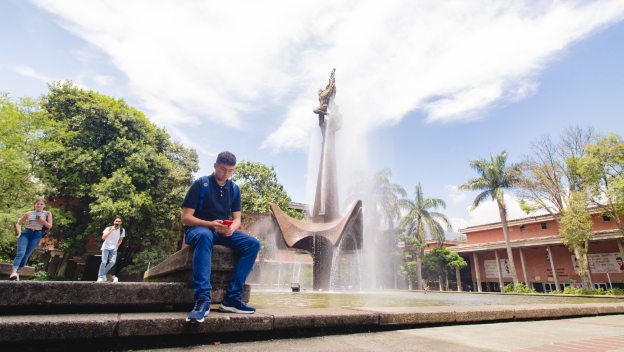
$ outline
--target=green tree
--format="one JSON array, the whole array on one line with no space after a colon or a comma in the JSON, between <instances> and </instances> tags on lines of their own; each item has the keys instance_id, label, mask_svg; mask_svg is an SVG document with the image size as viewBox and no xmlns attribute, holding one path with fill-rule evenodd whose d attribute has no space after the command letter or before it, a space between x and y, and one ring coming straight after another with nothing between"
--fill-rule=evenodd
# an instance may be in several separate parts
<instances>
[{"instance_id":1,"label":"green tree","mask_svg":"<svg viewBox=\"0 0 624 352\"><path fill-rule=\"evenodd\" d=\"M587 248L588 242L593 236L592 228L593 224L591 217L587 209L587 199L586 194L582 191L573 191L569 199L569 205L563 212L560 222L559 232L562 242L570 251L574 253L579 262L580 270L579 274L581 277L583 287L587 289L593 288L590 275L587 254Z\"/></svg>"},{"instance_id":2,"label":"green tree","mask_svg":"<svg viewBox=\"0 0 624 352\"><path fill-rule=\"evenodd\" d=\"M269 204L276 204L287 214L296 219L301 219L305 218L305 213L299 210L290 208L291 198L289 197L282 184L278 182L274 166L270 166L257 162L243 160L237 164L231 179L240 187L241 192L242 220L247 227L251 226L257 215L271 215Z\"/></svg>"},{"instance_id":3,"label":"green tree","mask_svg":"<svg viewBox=\"0 0 624 352\"><path fill-rule=\"evenodd\" d=\"M603 214L607 215L615 221L624 236L624 225L622 224L621 217L624 213L624 142L621 137L612 133L607 136L600 139L596 142L585 147L586 155L579 160L579 169L580 173L586 182L588 192L590 196L589 200L589 204L602 210Z\"/></svg>"},{"instance_id":4,"label":"green tree","mask_svg":"<svg viewBox=\"0 0 624 352\"><path fill-rule=\"evenodd\" d=\"M488 198L490 198L497 203L510 266L514 284L518 283L512 251L509 238L507 222L507 212L504 199L504 190L514 187L518 182L520 174L520 166L515 164L507 168L506 164L508 154L504 151L496 157L490 155L490 161L481 158L469 162L472 168L479 173L480 177L469 181L458 188L463 191L469 190L474 191L481 191L474 200L471 211L475 209L480 205Z\"/></svg>"},{"instance_id":5,"label":"green tree","mask_svg":"<svg viewBox=\"0 0 624 352\"><path fill-rule=\"evenodd\" d=\"M406 216L400 221L400 227L405 230L403 239L412 238L416 240L411 243L405 242L405 251L409 250L413 248L416 252L417 268L417 274L419 278L417 281L417 289L422 289L422 260L424 256L424 248L426 244L427 234L441 245L445 240L445 230L451 230L452 226L450 220L443 214L436 211L439 208L446 209L446 204L442 199L430 198L425 198L419 182L415 190L415 196L414 201L408 200L406 201L408 212Z\"/></svg>"},{"instance_id":6,"label":"green tree","mask_svg":"<svg viewBox=\"0 0 624 352\"><path fill-rule=\"evenodd\" d=\"M42 138L42 131L49 125L50 121L42 112L38 101L30 98L12 99L7 93L0 93L0 187L2 191L0 195L0 261L11 261L15 254L16 245L15 236L15 224L18 218L26 211L31 210L35 200L43 195L43 186L36 177L37 161L41 150L45 148L46 144Z\"/></svg>"},{"instance_id":7,"label":"green tree","mask_svg":"<svg viewBox=\"0 0 624 352\"><path fill-rule=\"evenodd\" d=\"M124 100L105 96L93 91L81 89L69 81L49 84L50 93L43 97L43 108L55 125L45 131L47 141L54 142L54 147L44 150L40 157L41 172L40 179L45 183L49 197L68 217L68 222L55 227L51 235L61 240L61 247L66 253L64 259L84 253L87 236L94 235L99 242L102 229L111 223L116 216L122 216L127 235L118 254L117 271L127 266L129 271L138 273L146 269L149 261L154 266L175 250L176 242L180 236L180 204L189 185L193 181L192 173L198 170L197 153L193 150L188 150L178 143L173 143L164 129L156 127L139 111L127 105Z\"/></svg>"},{"instance_id":8,"label":"green tree","mask_svg":"<svg viewBox=\"0 0 624 352\"><path fill-rule=\"evenodd\" d=\"M423 272L425 277L438 279L440 284L440 291L443 291L443 276L445 279L446 285L445 289L448 290L448 276L450 272L456 272L456 269L466 268L467 264L463 258L458 254L449 250L443 246L438 246L425 254L423 262Z\"/></svg>"},{"instance_id":9,"label":"green tree","mask_svg":"<svg viewBox=\"0 0 624 352\"><path fill-rule=\"evenodd\" d=\"M522 166L522 175L518 184L518 194L524 199L521 203L526 212L538 210L547 211L561 226L561 219L565 210L570 206L572 192L577 191L587 192L588 177L593 177L583 173L583 161L587 155L587 147L596 139L597 135L591 127L580 127L576 126L565 129L557 142L552 141L549 135L531 143L532 154L525 157ZM576 257L580 264L584 258Z\"/></svg>"}]
</instances>

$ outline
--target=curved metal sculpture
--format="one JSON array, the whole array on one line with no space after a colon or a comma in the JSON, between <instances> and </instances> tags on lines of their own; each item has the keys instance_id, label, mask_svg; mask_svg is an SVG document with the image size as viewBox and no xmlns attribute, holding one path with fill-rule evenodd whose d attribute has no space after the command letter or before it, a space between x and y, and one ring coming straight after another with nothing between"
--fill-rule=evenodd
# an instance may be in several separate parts
<instances>
[{"instance_id":1,"label":"curved metal sculpture","mask_svg":"<svg viewBox=\"0 0 624 352\"><path fill-rule=\"evenodd\" d=\"M342 116L334 100L336 92L335 81L335 68L331 73L328 85L324 90L318 90L320 106L313 111L318 114L319 124L323 138L321 157L318 174L315 201L312 214L312 222L307 222L291 218L275 205L271 204L271 210L286 244L288 248L295 248L309 251L313 257L313 290L328 290L330 283L330 276L334 251L343 237L350 236L355 240L346 242L346 250L362 249L362 203L358 200L350 209L345 217L340 218L336 168L335 145L335 134L342 126Z\"/></svg>"}]
</instances>

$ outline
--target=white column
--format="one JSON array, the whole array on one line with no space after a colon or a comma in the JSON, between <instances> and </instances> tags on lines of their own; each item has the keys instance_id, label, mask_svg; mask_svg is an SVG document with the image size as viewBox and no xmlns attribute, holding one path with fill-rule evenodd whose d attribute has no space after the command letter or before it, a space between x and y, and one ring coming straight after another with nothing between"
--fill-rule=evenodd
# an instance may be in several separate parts
<instances>
[{"instance_id":1,"label":"white column","mask_svg":"<svg viewBox=\"0 0 624 352\"><path fill-rule=\"evenodd\" d=\"M521 264L523 272L525 286L529 288L533 288L532 281L531 283L530 278L528 275L528 271L526 266L526 262L523 251L523 248L520 247L519 250L521 260Z\"/></svg>"},{"instance_id":2,"label":"white column","mask_svg":"<svg viewBox=\"0 0 624 352\"><path fill-rule=\"evenodd\" d=\"M504 292L504 286L502 276L502 269L500 263L500 259L499 255L498 250L495 250L495 255L497 267L499 281L500 291L503 292Z\"/></svg>"},{"instance_id":3,"label":"white column","mask_svg":"<svg viewBox=\"0 0 624 352\"><path fill-rule=\"evenodd\" d=\"M478 292L482 292L482 287L481 282L480 271L479 267L478 256L476 252L473 252L474 267L476 276L477 284L477 290Z\"/></svg>"},{"instance_id":4,"label":"white column","mask_svg":"<svg viewBox=\"0 0 624 352\"><path fill-rule=\"evenodd\" d=\"M558 275L557 275L555 262L554 257L553 253L552 255L551 245L547 245L547 253L548 251L551 267L551 268L556 287L556 291L559 292L560 290Z\"/></svg>"}]
</instances>

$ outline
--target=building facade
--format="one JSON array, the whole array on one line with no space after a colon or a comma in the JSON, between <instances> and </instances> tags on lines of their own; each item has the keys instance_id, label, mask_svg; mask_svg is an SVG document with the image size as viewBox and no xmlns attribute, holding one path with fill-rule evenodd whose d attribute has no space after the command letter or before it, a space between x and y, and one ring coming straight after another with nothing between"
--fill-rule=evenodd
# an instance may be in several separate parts
<instances>
[{"instance_id":1,"label":"building facade","mask_svg":"<svg viewBox=\"0 0 624 352\"><path fill-rule=\"evenodd\" d=\"M540 292L561 291L567 286L580 287L581 281L578 264L573 253L563 245L558 233L559 225L552 215L543 215L508 221L509 237L518 280ZM463 288L473 291L500 291L502 286L513 282L501 222L463 228L459 231L466 235L467 243L448 248L463 257L469 265L460 275ZM594 237L589 241L588 256L592 280L596 288L624 288L624 236L614 220L595 212L592 216Z\"/></svg>"}]
</instances>

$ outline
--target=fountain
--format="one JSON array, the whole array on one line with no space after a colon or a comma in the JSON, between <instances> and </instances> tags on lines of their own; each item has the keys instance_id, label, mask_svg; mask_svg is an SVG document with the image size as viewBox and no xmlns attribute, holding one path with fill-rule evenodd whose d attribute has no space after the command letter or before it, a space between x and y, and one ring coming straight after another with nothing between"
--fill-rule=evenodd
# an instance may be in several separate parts
<instances>
[{"instance_id":1,"label":"fountain","mask_svg":"<svg viewBox=\"0 0 624 352\"><path fill-rule=\"evenodd\" d=\"M287 215L275 204L271 204L271 210L287 247L310 252L313 258L313 290L328 290L331 286L331 273L338 245L345 251L362 249L362 204L360 200L355 202L344 217L340 218L339 209L338 190L336 170L335 143L335 134L342 126L342 116L334 100L336 95L335 74L335 68L331 73L329 81L325 89L318 91L320 105L314 111L318 116L323 141L317 181L316 192L311 222L294 219ZM343 238L351 239L341 245Z\"/></svg>"}]
</instances>

